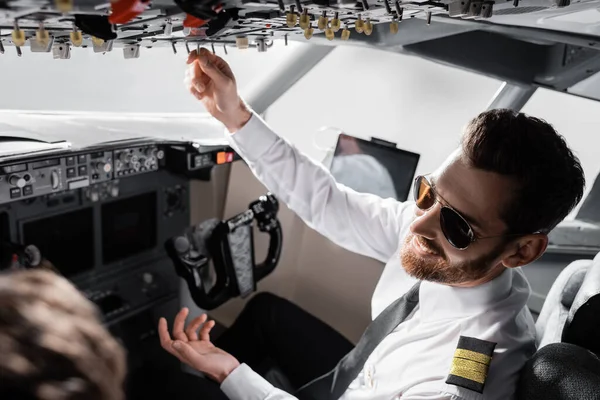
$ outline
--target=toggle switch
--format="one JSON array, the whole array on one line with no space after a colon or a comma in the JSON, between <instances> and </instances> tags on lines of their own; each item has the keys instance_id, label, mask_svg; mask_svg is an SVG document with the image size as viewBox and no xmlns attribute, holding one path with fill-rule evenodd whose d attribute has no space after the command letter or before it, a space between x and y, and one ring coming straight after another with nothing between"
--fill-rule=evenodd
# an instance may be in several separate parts
<instances>
[{"instance_id":1,"label":"toggle switch","mask_svg":"<svg viewBox=\"0 0 600 400\"><path fill-rule=\"evenodd\" d=\"M24 31L20 30L20 29L17 22L15 20L14 29L11 35L13 44L18 47L20 47L24 46L26 40L25 33Z\"/></svg>"},{"instance_id":2,"label":"toggle switch","mask_svg":"<svg viewBox=\"0 0 600 400\"><path fill-rule=\"evenodd\" d=\"M358 14L357 20L355 22L355 29L357 33L363 33L364 29L364 22L362 19L361 14Z\"/></svg>"},{"instance_id":3,"label":"toggle switch","mask_svg":"<svg viewBox=\"0 0 600 400\"><path fill-rule=\"evenodd\" d=\"M341 36L341 40L348 40L350 36L350 29L349 31L346 25L342 31Z\"/></svg>"},{"instance_id":4,"label":"toggle switch","mask_svg":"<svg viewBox=\"0 0 600 400\"><path fill-rule=\"evenodd\" d=\"M73 10L73 0L55 0L55 7L62 13L67 13Z\"/></svg>"},{"instance_id":5,"label":"toggle switch","mask_svg":"<svg viewBox=\"0 0 600 400\"><path fill-rule=\"evenodd\" d=\"M48 32L45 28L43 22L40 22L39 27L39 28L36 32L36 42L42 47L47 47L50 41L50 36Z\"/></svg>"},{"instance_id":6,"label":"toggle switch","mask_svg":"<svg viewBox=\"0 0 600 400\"><path fill-rule=\"evenodd\" d=\"M339 12L335 12L335 16L334 17L331 21L331 29L334 31L332 32L337 32L340 30L341 26L341 22L339 18Z\"/></svg>"},{"instance_id":7,"label":"toggle switch","mask_svg":"<svg viewBox=\"0 0 600 400\"><path fill-rule=\"evenodd\" d=\"M297 22L297 15L295 12L295 7L296 6L292 5L290 6L290 10L286 15L286 23L289 28L294 28Z\"/></svg>"},{"instance_id":8,"label":"toggle switch","mask_svg":"<svg viewBox=\"0 0 600 400\"><path fill-rule=\"evenodd\" d=\"M74 47L79 47L82 45L83 39L82 32L78 31L76 27L74 27L74 29L70 34L70 40Z\"/></svg>"},{"instance_id":9,"label":"toggle switch","mask_svg":"<svg viewBox=\"0 0 600 400\"><path fill-rule=\"evenodd\" d=\"M368 17L366 21L364 24L363 31L365 35L369 36L372 34L373 30L373 25L369 18Z\"/></svg>"},{"instance_id":10,"label":"toggle switch","mask_svg":"<svg viewBox=\"0 0 600 400\"><path fill-rule=\"evenodd\" d=\"M327 16L326 11L323 11L321 16L319 17L318 22L318 29L322 31L326 29L328 24L328 20Z\"/></svg>"},{"instance_id":11,"label":"toggle switch","mask_svg":"<svg viewBox=\"0 0 600 400\"><path fill-rule=\"evenodd\" d=\"M326 38L330 41L334 39L335 35L335 33L331 27L330 24L325 30L325 34Z\"/></svg>"},{"instance_id":12,"label":"toggle switch","mask_svg":"<svg viewBox=\"0 0 600 400\"><path fill-rule=\"evenodd\" d=\"M314 30L315 29L311 27L313 26L309 26L309 28L308 28L304 31L304 35L307 40L311 39L313 36Z\"/></svg>"},{"instance_id":13,"label":"toggle switch","mask_svg":"<svg viewBox=\"0 0 600 400\"><path fill-rule=\"evenodd\" d=\"M310 25L310 17L308 14L308 10L306 9L303 10L305 11L301 14L300 19L299 26L304 30L306 30Z\"/></svg>"}]
</instances>

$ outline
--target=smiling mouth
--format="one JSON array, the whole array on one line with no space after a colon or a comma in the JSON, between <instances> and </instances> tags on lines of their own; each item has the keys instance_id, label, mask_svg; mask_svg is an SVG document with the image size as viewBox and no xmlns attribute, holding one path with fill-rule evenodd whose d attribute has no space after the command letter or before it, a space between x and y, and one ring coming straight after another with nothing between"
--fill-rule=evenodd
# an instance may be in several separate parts
<instances>
[{"instance_id":1,"label":"smiling mouth","mask_svg":"<svg viewBox=\"0 0 600 400\"><path fill-rule=\"evenodd\" d=\"M421 241L417 236L413 236L413 243L418 249L427 254L434 256L439 256L439 253L433 250L428 246Z\"/></svg>"}]
</instances>

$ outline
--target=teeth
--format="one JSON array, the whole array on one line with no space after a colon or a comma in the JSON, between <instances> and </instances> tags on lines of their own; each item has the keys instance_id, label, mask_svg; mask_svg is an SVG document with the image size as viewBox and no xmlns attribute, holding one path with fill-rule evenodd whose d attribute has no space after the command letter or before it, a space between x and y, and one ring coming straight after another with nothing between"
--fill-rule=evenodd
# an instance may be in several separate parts
<instances>
[{"instance_id":1,"label":"teeth","mask_svg":"<svg viewBox=\"0 0 600 400\"><path fill-rule=\"evenodd\" d=\"M434 252L428 248L423 245L420 240L416 239L415 239L417 242L420 248L425 252L432 255L436 255L438 254Z\"/></svg>"}]
</instances>

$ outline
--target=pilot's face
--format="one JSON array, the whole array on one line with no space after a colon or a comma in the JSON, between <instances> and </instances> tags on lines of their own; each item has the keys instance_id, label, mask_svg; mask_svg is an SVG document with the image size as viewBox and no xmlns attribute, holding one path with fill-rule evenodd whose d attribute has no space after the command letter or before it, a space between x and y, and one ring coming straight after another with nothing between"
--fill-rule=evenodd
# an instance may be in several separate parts
<instances>
[{"instance_id":1,"label":"pilot's face","mask_svg":"<svg viewBox=\"0 0 600 400\"><path fill-rule=\"evenodd\" d=\"M467 286L485 281L492 275L497 275L503 270L502 259L509 242L508 237L497 237L506 233L507 227L501 218L500 213L510 200L514 187L510 179L502 175L473 168L463 161L458 150L434 173L427 177L432 184L436 193L443 199L426 211L415 208L416 217L410 227L410 232L403 244L401 255L403 266L409 274L419 279L454 285L462 285ZM449 206L461 214L470 224L477 238L493 237L472 242L466 249L460 250L450 244L442 231L440 213L443 205Z\"/></svg>"}]
</instances>

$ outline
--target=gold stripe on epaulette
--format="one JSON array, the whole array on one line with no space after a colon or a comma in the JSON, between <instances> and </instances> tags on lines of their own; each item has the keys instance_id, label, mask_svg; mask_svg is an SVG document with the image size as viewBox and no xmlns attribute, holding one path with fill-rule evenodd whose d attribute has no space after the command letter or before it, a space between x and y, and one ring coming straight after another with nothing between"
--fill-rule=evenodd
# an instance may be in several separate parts
<instances>
[{"instance_id":1,"label":"gold stripe on epaulette","mask_svg":"<svg viewBox=\"0 0 600 400\"><path fill-rule=\"evenodd\" d=\"M477 382L483 384L486 379L488 370L488 366L485 364L460 358L454 358L452 364L450 374Z\"/></svg>"},{"instance_id":2,"label":"gold stripe on epaulette","mask_svg":"<svg viewBox=\"0 0 600 400\"><path fill-rule=\"evenodd\" d=\"M460 349L455 349L454 357L465 359L488 365L491 363L491 357L481 353L475 352L470 350Z\"/></svg>"}]
</instances>

